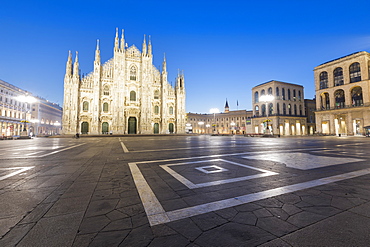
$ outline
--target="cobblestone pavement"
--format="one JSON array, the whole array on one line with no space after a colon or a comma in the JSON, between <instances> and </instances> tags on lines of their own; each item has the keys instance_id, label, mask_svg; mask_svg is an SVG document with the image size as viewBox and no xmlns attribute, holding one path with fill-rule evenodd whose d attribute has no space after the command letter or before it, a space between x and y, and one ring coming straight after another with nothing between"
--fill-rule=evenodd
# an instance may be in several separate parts
<instances>
[{"instance_id":1,"label":"cobblestone pavement","mask_svg":"<svg viewBox=\"0 0 370 247\"><path fill-rule=\"evenodd\" d=\"M16 140L0 141L0 246L193 246L370 246L370 178L369 155L370 139L359 137L256 138L237 136L159 136L123 136L68 138L39 138L28 140Z\"/></svg>"}]
</instances>

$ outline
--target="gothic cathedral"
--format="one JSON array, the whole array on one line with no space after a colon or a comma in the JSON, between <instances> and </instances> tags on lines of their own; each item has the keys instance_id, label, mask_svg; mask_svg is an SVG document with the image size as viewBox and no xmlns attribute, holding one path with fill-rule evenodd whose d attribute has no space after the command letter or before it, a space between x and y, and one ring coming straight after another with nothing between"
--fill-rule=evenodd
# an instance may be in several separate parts
<instances>
[{"instance_id":1,"label":"gothic cathedral","mask_svg":"<svg viewBox=\"0 0 370 247\"><path fill-rule=\"evenodd\" d=\"M71 52L69 52L64 83L63 134L73 134L77 133L86 134L158 134L185 133L185 96L184 75L179 73L174 87L168 83L167 76L166 59L164 59L161 73L153 64L152 45L149 37L148 45L144 36L142 52L134 45L128 47L125 42L123 30L120 41L117 29L114 46L114 57L101 65L99 42L98 40L95 53L94 71L81 78L79 71L78 52L73 65Z\"/></svg>"}]
</instances>

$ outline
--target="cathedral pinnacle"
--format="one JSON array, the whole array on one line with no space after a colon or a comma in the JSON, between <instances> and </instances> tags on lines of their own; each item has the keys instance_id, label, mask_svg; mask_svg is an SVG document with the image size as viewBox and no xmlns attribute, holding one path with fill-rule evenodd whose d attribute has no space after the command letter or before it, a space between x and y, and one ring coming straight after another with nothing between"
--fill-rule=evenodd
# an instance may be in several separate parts
<instances>
[{"instance_id":1,"label":"cathedral pinnacle","mask_svg":"<svg viewBox=\"0 0 370 247\"><path fill-rule=\"evenodd\" d=\"M146 40L146 36L144 33L144 38L142 48L142 55L145 56L147 55L147 51Z\"/></svg>"},{"instance_id":2,"label":"cathedral pinnacle","mask_svg":"<svg viewBox=\"0 0 370 247\"><path fill-rule=\"evenodd\" d=\"M95 54L95 62L100 64L100 49L99 44L99 40L98 38L97 43Z\"/></svg>"},{"instance_id":3,"label":"cathedral pinnacle","mask_svg":"<svg viewBox=\"0 0 370 247\"><path fill-rule=\"evenodd\" d=\"M167 72L167 69L166 66L167 68L166 63L166 57L164 52L164 58L162 68L163 66L163 72Z\"/></svg>"},{"instance_id":4,"label":"cathedral pinnacle","mask_svg":"<svg viewBox=\"0 0 370 247\"><path fill-rule=\"evenodd\" d=\"M148 46L148 56L152 56L152 48L151 41L151 37L149 34L149 39L148 43L149 41Z\"/></svg>"},{"instance_id":5,"label":"cathedral pinnacle","mask_svg":"<svg viewBox=\"0 0 370 247\"><path fill-rule=\"evenodd\" d=\"M71 51L69 51L68 60L67 59L66 70L66 76L72 76L72 55Z\"/></svg>"},{"instance_id":6,"label":"cathedral pinnacle","mask_svg":"<svg viewBox=\"0 0 370 247\"><path fill-rule=\"evenodd\" d=\"M122 29L121 39L120 44L121 51L124 52L125 48L125 44L124 33L124 29Z\"/></svg>"},{"instance_id":7,"label":"cathedral pinnacle","mask_svg":"<svg viewBox=\"0 0 370 247\"><path fill-rule=\"evenodd\" d=\"M117 52L119 51L119 43L118 32L118 28L116 28L116 32L115 41L114 51Z\"/></svg>"},{"instance_id":8,"label":"cathedral pinnacle","mask_svg":"<svg viewBox=\"0 0 370 247\"><path fill-rule=\"evenodd\" d=\"M76 56L73 69L73 75L76 77L80 76L79 75L79 70L78 55L78 51L76 51Z\"/></svg>"}]
</instances>

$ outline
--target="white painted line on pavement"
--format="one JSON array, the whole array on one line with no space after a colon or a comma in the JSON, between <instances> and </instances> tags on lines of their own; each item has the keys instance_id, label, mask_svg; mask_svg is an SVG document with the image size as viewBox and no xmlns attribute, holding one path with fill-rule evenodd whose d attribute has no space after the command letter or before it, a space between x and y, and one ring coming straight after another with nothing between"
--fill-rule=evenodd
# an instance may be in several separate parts
<instances>
[{"instance_id":1,"label":"white painted line on pavement","mask_svg":"<svg viewBox=\"0 0 370 247\"><path fill-rule=\"evenodd\" d=\"M48 153L43 155L37 156L38 157L44 157L60 152L67 150L83 145L85 145L85 143L81 143L83 144L79 144L69 147L59 150Z\"/></svg>"},{"instance_id":2,"label":"white painted line on pavement","mask_svg":"<svg viewBox=\"0 0 370 247\"><path fill-rule=\"evenodd\" d=\"M167 216L165 211L148 184L142 174L138 167L135 163L128 163L136 186L148 218L149 218L149 221L155 225L170 222L169 218Z\"/></svg>"},{"instance_id":3,"label":"white painted line on pavement","mask_svg":"<svg viewBox=\"0 0 370 247\"><path fill-rule=\"evenodd\" d=\"M222 159L213 159L211 160L204 160L200 161L188 162L173 164L160 165L160 168L161 167L175 178L186 186L190 189L193 189L205 187L217 185L229 183L243 181L258 178L274 175L277 175L278 173L246 165L226 160ZM262 173L258 174L228 179L218 180L216 181L203 183L195 184L170 168L169 166L187 165L192 164L203 163L206 162L223 162L228 163L250 169L259 171Z\"/></svg>"},{"instance_id":4,"label":"white painted line on pavement","mask_svg":"<svg viewBox=\"0 0 370 247\"><path fill-rule=\"evenodd\" d=\"M122 148L125 153L128 153L129 151L125 145L122 141L120 141Z\"/></svg>"},{"instance_id":5,"label":"white painted line on pavement","mask_svg":"<svg viewBox=\"0 0 370 247\"><path fill-rule=\"evenodd\" d=\"M0 170L17 170L7 175L2 176L0 177L0 181L5 179L11 177L28 170L34 168L34 166L30 167L18 167L4 168L0 168Z\"/></svg>"},{"instance_id":6,"label":"white painted line on pavement","mask_svg":"<svg viewBox=\"0 0 370 247\"><path fill-rule=\"evenodd\" d=\"M365 175L370 174L370 168L333 176L285 186L280 187L268 190L227 199L175 210L167 212L165 211L147 182L143 176L136 163L129 163L130 169L133 175L134 181L146 212L150 225L153 226L198 215L210 212L235 206L260 200L305 189L353 178Z\"/></svg>"}]
</instances>

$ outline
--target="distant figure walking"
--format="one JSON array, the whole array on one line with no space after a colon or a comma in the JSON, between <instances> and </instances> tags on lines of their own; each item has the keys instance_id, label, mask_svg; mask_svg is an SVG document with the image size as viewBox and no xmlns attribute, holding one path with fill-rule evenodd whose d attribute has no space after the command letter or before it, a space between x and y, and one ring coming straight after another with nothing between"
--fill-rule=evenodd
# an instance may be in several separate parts
<instances>
[{"instance_id":1,"label":"distant figure walking","mask_svg":"<svg viewBox=\"0 0 370 247\"><path fill-rule=\"evenodd\" d=\"M75 137L77 140L80 136L79 135L81 134L77 133L76 133Z\"/></svg>"}]
</instances>

